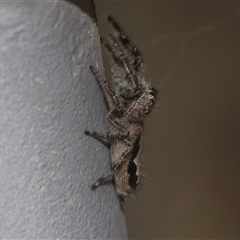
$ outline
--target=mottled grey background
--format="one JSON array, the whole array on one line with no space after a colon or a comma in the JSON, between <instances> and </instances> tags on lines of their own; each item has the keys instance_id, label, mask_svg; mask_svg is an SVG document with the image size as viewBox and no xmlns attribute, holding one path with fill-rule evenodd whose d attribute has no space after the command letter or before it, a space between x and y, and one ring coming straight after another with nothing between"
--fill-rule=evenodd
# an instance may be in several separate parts
<instances>
[{"instance_id":1,"label":"mottled grey background","mask_svg":"<svg viewBox=\"0 0 240 240\"><path fill-rule=\"evenodd\" d=\"M146 78L159 90L158 105L155 112L150 115L145 122L145 145L143 151L144 178L135 197L127 202L124 208L129 234L131 239L168 238L206 238L210 239L231 238L240 238L240 116L240 70L239 66L240 58L240 2L191 2L133 1L99 1L95 2L101 36L106 37L111 28L106 19L109 13L115 17L126 31L133 39L143 54L146 66Z\"/></svg>"}]
</instances>

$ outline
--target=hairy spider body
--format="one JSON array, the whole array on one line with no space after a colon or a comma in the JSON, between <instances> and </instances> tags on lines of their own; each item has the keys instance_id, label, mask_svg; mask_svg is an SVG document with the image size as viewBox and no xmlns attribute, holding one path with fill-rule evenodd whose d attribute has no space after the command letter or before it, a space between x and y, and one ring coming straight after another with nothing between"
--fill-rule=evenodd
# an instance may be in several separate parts
<instances>
[{"instance_id":1,"label":"hairy spider body","mask_svg":"<svg viewBox=\"0 0 240 240\"><path fill-rule=\"evenodd\" d=\"M146 82L140 71L142 67L142 57L137 49L113 18L109 17L108 19L113 25L117 32L118 37L125 49L121 49L119 45L111 35L105 40L101 39L103 43L113 57L114 63L112 70L114 74L113 76L114 88L91 66L90 69L95 77L104 95L109 111L107 119L109 123L109 130L106 134L86 131L86 134L95 138L106 146L110 148L112 170L110 172L99 179L92 186L92 190L105 183L112 175L117 193L122 203L135 190L139 182L140 172L140 166L139 157L141 148L143 128L143 119L151 110L155 102L156 94L156 90L150 87L150 84Z\"/></svg>"}]
</instances>

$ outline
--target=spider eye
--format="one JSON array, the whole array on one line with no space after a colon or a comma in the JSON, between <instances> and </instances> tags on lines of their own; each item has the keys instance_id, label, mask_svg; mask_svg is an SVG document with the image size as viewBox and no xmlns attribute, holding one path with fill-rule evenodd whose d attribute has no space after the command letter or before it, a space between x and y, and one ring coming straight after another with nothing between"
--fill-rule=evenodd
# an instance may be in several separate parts
<instances>
[{"instance_id":1,"label":"spider eye","mask_svg":"<svg viewBox=\"0 0 240 240\"><path fill-rule=\"evenodd\" d=\"M154 98L155 98L157 94L157 91L154 87L149 90L149 94Z\"/></svg>"},{"instance_id":2,"label":"spider eye","mask_svg":"<svg viewBox=\"0 0 240 240\"><path fill-rule=\"evenodd\" d=\"M150 99L150 104L151 106L154 105L157 92L155 88L151 88L149 91L150 97L149 101Z\"/></svg>"}]
</instances>

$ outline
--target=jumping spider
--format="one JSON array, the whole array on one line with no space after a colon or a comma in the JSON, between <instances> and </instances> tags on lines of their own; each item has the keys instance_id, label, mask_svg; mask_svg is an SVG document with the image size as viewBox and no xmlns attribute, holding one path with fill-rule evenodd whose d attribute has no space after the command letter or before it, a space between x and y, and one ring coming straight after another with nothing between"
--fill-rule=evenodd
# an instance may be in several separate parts
<instances>
[{"instance_id":1,"label":"jumping spider","mask_svg":"<svg viewBox=\"0 0 240 240\"><path fill-rule=\"evenodd\" d=\"M133 43L111 16L108 19L116 30L116 34L125 49L122 49L111 34L108 36L107 40L100 39L112 56L114 61L112 70L113 74L114 89L91 65L90 69L99 85L104 95L109 112L107 119L109 123L109 131L104 134L102 133L86 131L86 135L93 137L98 140L110 149L112 170L107 174L97 180L91 187L92 190L105 183L112 175L117 193L122 203L135 189L139 183L140 169L139 156L141 147L143 128L143 119L152 109L155 102L156 92L144 78L142 74L143 61L140 53Z\"/></svg>"}]
</instances>

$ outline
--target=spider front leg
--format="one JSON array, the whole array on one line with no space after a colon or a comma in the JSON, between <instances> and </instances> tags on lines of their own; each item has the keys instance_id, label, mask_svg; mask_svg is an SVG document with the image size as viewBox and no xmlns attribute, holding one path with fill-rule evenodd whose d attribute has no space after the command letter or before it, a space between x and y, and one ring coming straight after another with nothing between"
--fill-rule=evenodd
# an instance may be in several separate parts
<instances>
[{"instance_id":1,"label":"spider front leg","mask_svg":"<svg viewBox=\"0 0 240 240\"><path fill-rule=\"evenodd\" d=\"M139 51L135 46L131 40L129 38L124 32L117 22L110 16L108 16L108 21L112 23L113 27L115 28L118 34L119 38L122 43L126 48L130 54L134 57L133 63L131 63L133 69L137 71L142 67L143 60L141 55Z\"/></svg>"},{"instance_id":2,"label":"spider front leg","mask_svg":"<svg viewBox=\"0 0 240 240\"><path fill-rule=\"evenodd\" d=\"M132 98L137 96L138 94L139 96L140 90L141 88L138 80L136 74L135 76L135 71L131 66L129 63L129 61L124 54L120 48L120 47L118 44L111 35L109 35L106 42L104 39L101 39L102 43L104 44L107 49L111 54L114 60L118 66L123 67L124 70L126 74L126 78L127 78L130 80L132 88L132 93L128 93L128 96L124 96L127 98Z\"/></svg>"},{"instance_id":3,"label":"spider front leg","mask_svg":"<svg viewBox=\"0 0 240 240\"><path fill-rule=\"evenodd\" d=\"M116 110L116 111L121 112L121 108L122 109L118 98L114 91L110 85L98 72L94 67L90 66L90 69L96 80L100 86L104 94L104 97L106 101L109 110L113 105Z\"/></svg>"}]
</instances>

